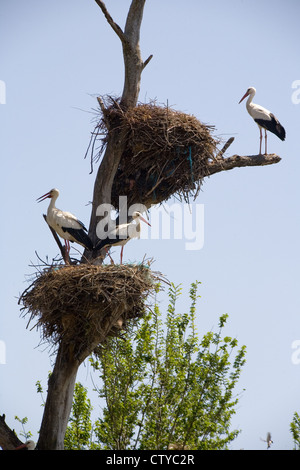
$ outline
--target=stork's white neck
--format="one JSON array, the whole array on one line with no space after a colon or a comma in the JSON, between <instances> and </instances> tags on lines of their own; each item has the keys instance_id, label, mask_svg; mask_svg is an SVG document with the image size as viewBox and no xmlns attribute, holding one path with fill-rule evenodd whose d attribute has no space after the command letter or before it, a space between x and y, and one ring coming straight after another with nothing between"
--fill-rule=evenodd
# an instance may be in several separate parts
<instances>
[{"instance_id":1,"label":"stork's white neck","mask_svg":"<svg viewBox=\"0 0 300 470\"><path fill-rule=\"evenodd\" d=\"M53 195L55 196L51 197L50 202L48 207L48 211L50 211L55 208L55 203L57 199L58 195Z\"/></svg>"},{"instance_id":2,"label":"stork's white neck","mask_svg":"<svg viewBox=\"0 0 300 470\"><path fill-rule=\"evenodd\" d=\"M251 109L253 105L252 102L253 99L255 95L255 92L252 91L249 95L249 96L246 103L246 107L249 113L249 109Z\"/></svg>"}]
</instances>

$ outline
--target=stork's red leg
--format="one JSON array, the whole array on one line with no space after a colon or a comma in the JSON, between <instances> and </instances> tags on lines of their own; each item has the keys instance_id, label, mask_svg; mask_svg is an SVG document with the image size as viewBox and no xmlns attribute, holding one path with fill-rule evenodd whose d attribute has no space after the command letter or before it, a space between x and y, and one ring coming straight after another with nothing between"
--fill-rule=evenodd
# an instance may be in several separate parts
<instances>
[{"instance_id":1,"label":"stork's red leg","mask_svg":"<svg viewBox=\"0 0 300 470\"><path fill-rule=\"evenodd\" d=\"M267 155L267 132L265 128L265 155Z\"/></svg>"},{"instance_id":2,"label":"stork's red leg","mask_svg":"<svg viewBox=\"0 0 300 470\"><path fill-rule=\"evenodd\" d=\"M122 264L123 254L124 245L122 245L121 249L120 264Z\"/></svg>"},{"instance_id":3,"label":"stork's red leg","mask_svg":"<svg viewBox=\"0 0 300 470\"><path fill-rule=\"evenodd\" d=\"M65 240L65 263L67 264L69 263L69 259L70 245L68 240Z\"/></svg>"},{"instance_id":4,"label":"stork's red leg","mask_svg":"<svg viewBox=\"0 0 300 470\"><path fill-rule=\"evenodd\" d=\"M260 131L260 147L259 154L261 154L262 140L262 129L260 128L259 127Z\"/></svg>"},{"instance_id":5,"label":"stork's red leg","mask_svg":"<svg viewBox=\"0 0 300 470\"><path fill-rule=\"evenodd\" d=\"M67 254L68 258L69 257L70 249L70 244L69 240L66 240Z\"/></svg>"},{"instance_id":6,"label":"stork's red leg","mask_svg":"<svg viewBox=\"0 0 300 470\"><path fill-rule=\"evenodd\" d=\"M110 259L112 264L114 264L114 262L106 246L105 249L105 250Z\"/></svg>"}]
</instances>

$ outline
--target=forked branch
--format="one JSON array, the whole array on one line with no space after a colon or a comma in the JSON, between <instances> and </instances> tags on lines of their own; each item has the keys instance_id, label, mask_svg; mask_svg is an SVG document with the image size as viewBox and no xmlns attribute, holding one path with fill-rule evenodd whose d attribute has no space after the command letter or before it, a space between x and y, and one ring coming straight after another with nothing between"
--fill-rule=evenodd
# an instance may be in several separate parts
<instances>
[{"instance_id":1,"label":"forked branch","mask_svg":"<svg viewBox=\"0 0 300 470\"><path fill-rule=\"evenodd\" d=\"M262 166L269 165L277 163L281 161L281 157L275 154L270 154L264 155L260 154L258 155L242 156L238 155L234 155L230 157L226 158L220 158L216 159L208 164L208 176L209 176L222 171L227 171L235 168L253 166Z\"/></svg>"},{"instance_id":2,"label":"forked branch","mask_svg":"<svg viewBox=\"0 0 300 470\"><path fill-rule=\"evenodd\" d=\"M263 166L277 163L282 160L278 155L274 154L263 154L244 156L236 155L226 158L222 157L234 140L234 137L230 137L221 150L211 162L209 162L207 168L208 172L207 176L223 171L225 171L240 167L255 166Z\"/></svg>"},{"instance_id":3,"label":"forked branch","mask_svg":"<svg viewBox=\"0 0 300 470\"><path fill-rule=\"evenodd\" d=\"M122 42L122 43L126 41L126 38L122 30L118 24L116 23L115 22L109 13L103 1L101 0L95 0L97 4L101 9L107 21L112 28L118 36Z\"/></svg>"}]
</instances>

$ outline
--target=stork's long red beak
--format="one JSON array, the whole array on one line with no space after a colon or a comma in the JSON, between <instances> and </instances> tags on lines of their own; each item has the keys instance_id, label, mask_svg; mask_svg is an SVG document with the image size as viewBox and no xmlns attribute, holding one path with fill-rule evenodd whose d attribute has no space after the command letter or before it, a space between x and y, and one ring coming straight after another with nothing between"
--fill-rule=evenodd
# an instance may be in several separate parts
<instances>
[{"instance_id":1,"label":"stork's long red beak","mask_svg":"<svg viewBox=\"0 0 300 470\"><path fill-rule=\"evenodd\" d=\"M51 192L49 192L45 194L38 198L37 201L40 202L46 199L47 198L51 198L52 196L51 197Z\"/></svg>"},{"instance_id":2,"label":"stork's long red beak","mask_svg":"<svg viewBox=\"0 0 300 470\"><path fill-rule=\"evenodd\" d=\"M249 92L247 91L244 96L243 96L239 102L239 105L249 94Z\"/></svg>"},{"instance_id":3,"label":"stork's long red beak","mask_svg":"<svg viewBox=\"0 0 300 470\"><path fill-rule=\"evenodd\" d=\"M26 448L26 444L21 444L21 445L15 448L15 450L20 450Z\"/></svg>"},{"instance_id":4,"label":"stork's long red beak","mask_svg":"<svg viewBox=\"0 0 300 470\"><path fill-rule=\"evenodd\" d=\"M140 215L140 220L141 220L148 225L151 226L151 224L141 216Z\"/></svg>"}]
</instances>

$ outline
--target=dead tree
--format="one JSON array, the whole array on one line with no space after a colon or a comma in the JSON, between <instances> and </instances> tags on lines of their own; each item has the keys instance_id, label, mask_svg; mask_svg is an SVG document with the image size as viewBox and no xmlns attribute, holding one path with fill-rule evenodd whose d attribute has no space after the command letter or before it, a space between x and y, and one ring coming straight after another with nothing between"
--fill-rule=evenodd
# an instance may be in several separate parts
<instances>
[{"instance_id":1,"label":"dead tree","mask_svg":"<svg viewBox=\"0 0 300 470\"><path fill-rule=\"evenodd\" d=\"M65 342L63 337L60 341L53 371L48 384L48 392L37 445L39 450L60 450L64 448L64 437L71 409L75 382L78 369L80 365L105 338L115 325L117 319L112 316L110 321L106 321L105 327L100 335L96 335L93 342L88 344L85 350L81 350L79 354L74 354L69 342ZM125 71L124 87L120 105L125 108L135 106L139 95L141 75L142 71L150 60L151 56L146 60L142 62L139 43L140 32L145 0L132 0L125 25L124 32L114 21L108 12L103 1L96 0L109 24L121 40L123 51ZM115 129L112 133L103 159L96 178L94 189L93 206L89 230L95 242L96 215L95 211L99 204L110 202L111 187L123 151L125 138L124 133ZM9 435L10 431L3 418L0 422L0 444L3 449L8 449L10 441L12 449L18 442L13 434Z\"/></svg>"},{"instance_id":2,"label":"dead tree","mask_svg":"<svg viewBox=\"0 0 300 470\"><path fill-rule=\"evenodd\" d=\"M142 72L151 59L151 54L144 62L141 57L139 42L145 0L132 0L127 17L124 32L112 18L102 0L95 0L112 29L118 36L121 42L123 50L125 76L122 96L113 109L116 121L113 125L110 119L106 119L106 126L108 131L104 154L98 169L94 185L93 199L89 230L89 235L93 242L97 242L96 227L99 219L96 213L98 206L105 203L110 204L112 199L112 190L116 174L120 169L120 161L124 156L128 147L128 128L122 120L122 116L128 116L128 112L137 106ZM93 351L115 328L116 323L121 324L122 320L120 307L116 305L115 309L118 314L106 318L99 331L95 333L90 341L84 343L76 341L72 344L62 333L57 344L57 354L53 371L49 380L47 398L41 425L37 448L41 450L58 450L64 448L64 437L71 410L74 388L77 372L80 365ZM236 155L224 159L224 154L233 139L229 139L221 151L217 152L213 158L206 158L201 178L209 176L221 171L226 171L237 167L259 165L259 166L277 163L281 158L275 155L240 156ZM7 426L3 416L0 420L0 444L3 449L13 449L20 442L13 432ZM88 260L89 269L93 267L93 258L99 254L85 251L82 258L82 265ZM100 98L99 101L104 121L109 112ZM159 187L157 181L152 189L148 190L149 194ZM67 317L63 317L61 327L64 333L64 321ZM167 163L160 171L169 170ZM167 125L170 118L170 114L167 109ZM77 269L69 265L66 269Z\"/></svg>"}]
</instances>

